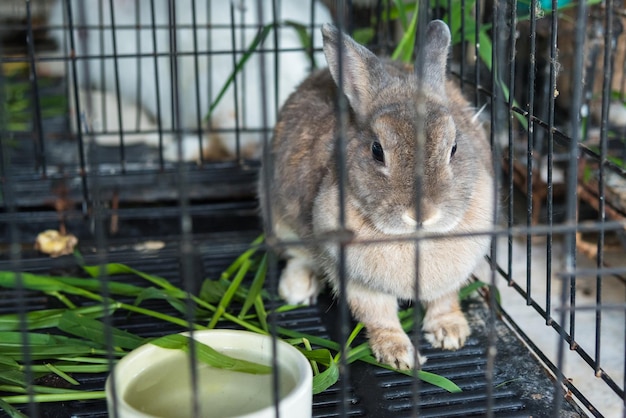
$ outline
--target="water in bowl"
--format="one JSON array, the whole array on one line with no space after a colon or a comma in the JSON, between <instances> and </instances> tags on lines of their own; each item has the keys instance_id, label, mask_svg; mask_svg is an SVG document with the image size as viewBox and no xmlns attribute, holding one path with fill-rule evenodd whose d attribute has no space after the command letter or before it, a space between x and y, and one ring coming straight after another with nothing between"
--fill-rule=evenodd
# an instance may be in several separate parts
<instances>
[{"instance_id":1,"label":"water in bowl","mask_svg":"<svg viewBox=\"0 0 626 418\"><path fill-rule=\"evenodd\" d=\"M193 417L192 390L189 358L184 352L174 352L170 358L144 370L128 387L123 399L130 405L143 413L165 418L170 417L182 418ZM200 362L196 367L198 372L198 401L201 417L233 417L250 413L273 405L273 374L257 375L213 368ZM297 385L294 376L286 370L281 370L279 381L279 395L282 400ZM243 350L227 350L225 354L235 357L266 364L251 352Z\"/></svg>"}]
</instances>

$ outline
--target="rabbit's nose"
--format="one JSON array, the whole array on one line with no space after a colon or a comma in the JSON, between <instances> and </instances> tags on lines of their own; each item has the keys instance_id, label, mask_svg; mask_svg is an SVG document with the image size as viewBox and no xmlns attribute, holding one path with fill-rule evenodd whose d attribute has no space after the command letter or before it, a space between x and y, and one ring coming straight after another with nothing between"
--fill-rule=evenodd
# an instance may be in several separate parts
<instances>
[{"instance_id":1,"label":"rabbit's nose","mask_svg":"<svg viewBox=\"0 0 626 418\"><path fill-rule=\"evenodd\" d=\"M415 210L410 209L406 211L405 211L402 216L403 221L408 225L412 227L417 227L418 225L415 214ZM421 227L421 222L420 225Z\"/></svg>"},{"instance_id":2,"label":"rabbit's nose","mask_svg":"<svg viewBox=\"0 0 626 418\"><path fill-rule=\"evenodd\" d=\"M435 224L440 220L441 216L441 212L437 209L435 205L430 203L424 200L420 209L419 217L417 214L415 208L411 208L405 211L402 216L403 221L410 226L415 227L427 227L431 226Z\"/></svg>"},{"instance_id":3,"label":"rabbit's nose","mask_svg":"<svg viewBox=\"0 0 626 418\"><path fill-rule=\"evenodd\" d=\"M426 211L423 213L421 225L426 228L433 225L437 224L441 218L442 214L440 210L436 208L431 207L430 210Z\"/></svg>"}]
</instances>

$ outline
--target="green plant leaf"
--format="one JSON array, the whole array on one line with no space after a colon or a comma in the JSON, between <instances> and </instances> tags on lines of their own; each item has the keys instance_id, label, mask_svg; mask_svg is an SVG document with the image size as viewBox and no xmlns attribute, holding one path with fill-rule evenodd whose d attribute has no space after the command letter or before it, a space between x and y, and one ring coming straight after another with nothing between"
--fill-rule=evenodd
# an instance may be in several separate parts
<instances>
[{"instance_id":1,"label":"green plant leaf","mask_svg":"<svg viewBox=\"0 0 626 418\"><path fill-rule=\"evenodd\" d=\"M1 398L0 399L0 410L5 412L8 414L9 418L28 418L28 417L20 412L14 407L5 401Z\"/></svg>"},{"instance_id":2,"label":"green plant leaf","mask_svg":"<svg viewBox=\"0 0 626 418\"><path fill-rule=\"evenodd\" d=\"M19 370L5 370L0 373L0 384L16 385L23 388L27 387L27 381L25 373Z\"/></svg>"},{"instance_id":3,"label":"green plant leaf","mask_svg":"<svg viewBox=\"0 0 626 418\"><path fill-rule=\"evenodd\" d=\"M166 301L173 307L182 314L188 315L187 302L179 299L173 295L171 291L163 289L158 289L153 287L149 287L144 289L137 297L133 305L138 306L145 301L157 299ZM209 314L205 311L197 311L196 314L206 316Z\"/></svg>"},{"instance_id":4,"label":"green plant leaf","mask_svg":"<svg viewBox=\"0 0 626 418\"><path fill-rule=\"evenodd\" d=\"M106 348L106 334L110 333L113 346L131 350L136 348L145 343L144 339L128 332L112 327L108 327L103 323L97 320L78 315L71 311L68 311L63 314L59 325L59 329L69 334L83 338L87 340L95 342Z\"/></svg>"},{"instance_id":5,"label":"green plant leaf","mask_svg":"<svg viewBox=\"0 0 626 418\"><path fill-rule=\"evenodd\" d=\"M264 235L260 235L251 244L252 248L245 251L239 256L235 260L232 264L225 269L221 276L222 279L228 279L238 270L242 263L249 259L254 254L258 251L260 245L264 239Z\"/></svg>"},{"instance_id":6,"label":"green plant leaf","mask_svg":"<svg viewBox=\"0 0 626 418\"><path fill-rule=\"evenodd\" d=\"M84 400L105 399L106 395L105 391L95 391L65 390L61 393L47 394L38 394L33 397L32 400L37 403L53 402L76 401ZM1 398L4 402L11 404L21 404L30 402L31 398L27 395L22 395L20 396L8 396Z\"/></svg>"},{"instance_id":7,"label":"green plant leaf","mask_svg":"<svg viewBox=\"0 0 626 418\"><path fill-rule=\"evenodd\" d=\"M278 25L275 23L269 23L261 28L261 29L257 34L250 45L246 50L242 57L236 65L233 71L226 81L224 85L211 105L205 118L205 123L211 119L213 112L232 83L237 75L242 69L248 60L260 45L267 37L270 31Z\"/></svg>"},{"instance_id":8,"label":"green plant leaf","mask_svg":"<svg viewBox=\"0 0 626 418\"><path fill-rule=\"evenodd\" d=\"M208 323L208 328L214 328L228 307L240 285L248 271L251 265L250 259L246 259L242 264L239 269L236 276L230 284L228 288L219 302L217 309L214 313L209 324Z\"/></svg>"},{"instance_id":9,"label":"green plant leaf","mask_svg":"<svg viewBox=\"0 0 626 418\"><path fill-rule=\"evenodd\" d=\"M24 315L25 319L25 324L28 330L32 330L57 327L62 316L68 309L48 309L29 312ZM0 315L0 331L16 331L21 329L21 322L20 315L15 314ZM92 318L98 318L104 315L105 309L103 305L97 305L74 309L73 312L80 315ZM111 304L106 309L112 313L114 308Z\"/></svg>"},{"instance_id":10,"label":"green plant leaf","mask_svg":"<svg viewBox=\"0 0 626 418\"><path fill-rule=\"evenodd\" d=\"M262 258L260 263L255 274L253 281L248 291L242 308L239 314L240 318L244 317L248 311L254 304L254 303L261 294L265 281L267 270L268 263L267 254L265 254Z\"/></svg>"},{"instance_id":11,"label":"green plant leaf","mask_svg":"<svg viewBox=\"0 0 626 418\"><path fill-rule=\"evenodd\" d=\"M53 373L72 385L77 386L79 385L79 382L74 379L66 373L53 365L47 362L44 366Z\"/></svg>"},{"instance_id":12,"label":"green plant leaf","mask_svg":"<svg viewBox=\"0 0 626 418\"><path fill-rule=\"evenodd\" d=\"M410 24L408 28L402 37L398 45L392 54L391 58L394 60L400 60L406 63L410 63L412 60L414 50L415 38L417 27L417 22L419 13L416 4L416 8L413 14Z\"/></svg>"},{"instance_id":13,"label":"green plant leaf","mask_svg":"<svg viewBox=\"0 0 626 418\"><path fill-rule=\"evenodd\" d=\"M406 8L404 2L404 0L394 0L395 11L397 12L397 18L399 21L404 31L407 31L409 24L409 22L407 16Z\"/></svg>"},{"instance_id":14,"label":"green plant leaf","mask_svg":"<svg viewBox=\"0 0 626 418\"><path fill-rule=\"evenodd\" d=\"M99 352L98 345L88 341L63 336L37 333L26 333L28 343L26 348L23 343L23 337L21 332L4 331L0 333L0 357L7 357L19 361L23 361L24 353L27 349L29 356L32 360L46 359L47 360L59 357L72 357L91 354Z\"/></svg>"},{"instance_id":15,"label":"green plant leaf","mask_svg":"<svg viewBox=\"0 0 626 418\"><path fill-rule=\"evenodd\" d=\"M186 292L171 284L167 279L157 276L145 273L123 264L117 263L109 263L102 266L83 266L84 270L93 277L98 277L102 274L110 275L125 274L132 274L140 277L156 285L157 286L172 292L175 297L184 298L186 297Z\"/></svg>"},{"instance_id":16,"label":"green plant leaf","mask_svg":"<svg viewBox=\"0 0 626 418\"><path fill-rule=\"evenodd\" d=\"M417 373L417 377L421 380L443 389L449 392L454 393L462 392L461 388L453 382L442 376L429 372L419 370ZM414 371L410 370L398 370L384 364L379 363L373 356L367 356L360 358L361 361L403 374L409 376L413 376Z\"/></svg>"},{"instance_id":17,"label":"green plant leaf","mask_svg":"<svg viewBox=\"0 0 626 418\"><path fill-rule=\"evenodd\" d=\"M330 353L327 353L329 361L327 369L317 375L313 376L313 394L317 394L322 392L332 386L338 381L339 375L339 369L337 363L334 362ZM320 360L318 362L323 364Z\"/></svg>"},{"instance_id":18,"label":"green plant leaf","mask_svg":"<svg viewBox=\"0 0 626 418\"><path fill-rule=\"evenodd\" d=\"M481 281L477 280L472 282L465 286L460 289L458 293L458 296L460 300L464 300L466 299L473 293L477 290L482 287L488 286L487 284Z\"/></svg>"},{"instance_id":19,"label":"green plant leaf","mask_svg":"<svg viewBox=\"0 0 626 418\"><path fill-rule=\"evenodd\" d=\"M240 359L238 359L225 355L205 344L195 341L195 346L197 359L213 367L240 372L255 374L268 374L272 372L272 367ZM164 336L150 342L151 344L156 345L162 348L171 349L179 349L189 353L190 338L179 334Z\"/></svg>"}]
</instances>

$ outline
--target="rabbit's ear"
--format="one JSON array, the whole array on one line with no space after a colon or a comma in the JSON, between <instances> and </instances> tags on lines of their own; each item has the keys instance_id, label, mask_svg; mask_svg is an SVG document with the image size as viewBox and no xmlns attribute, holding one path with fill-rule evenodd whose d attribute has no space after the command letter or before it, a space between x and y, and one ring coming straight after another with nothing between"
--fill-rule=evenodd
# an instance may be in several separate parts
<instances>
[{"instance_id":1,"label":"rabbit's ear","mask_svg":"<svg viewBox=\"0 0 626 418\"><path fill-rule=\"evenodd\" d=\"M447 60L451 37L449 28L442 20L433 20L427 25L426 32L425 41L416 58L415 69L416 74L430 87L444 96L445 91L445 87Z\"/></svg>"},{"instance_id":2,"label":"rabbit's ear","mask_svg":"<svg viewBox=\"0 0 626 418\"><path fill-rule=\"evenodd\" d=\"M366 48L356 42L345 33L341 33L341 48L339 48L340 31L334 26L330 24L324 24L322 28L324 53L333 79L337 85L341 85L350 105L357 115L363 117L367 116L371 104L379 89L383 86L388 75L380 59ZM339 58L339 49L341 49L342 59ZM341 75L341 84L339 81Z\"/></svg>"}]
</instances>

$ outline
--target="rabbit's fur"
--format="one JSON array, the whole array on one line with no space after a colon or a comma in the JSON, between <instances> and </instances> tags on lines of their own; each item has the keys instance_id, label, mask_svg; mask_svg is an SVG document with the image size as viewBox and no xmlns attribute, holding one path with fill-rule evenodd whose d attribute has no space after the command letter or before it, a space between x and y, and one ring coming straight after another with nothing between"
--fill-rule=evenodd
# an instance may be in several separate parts
<instances>
[{"instance_id":1,"label":"rabbit's fur","mask_svg":"<svg viewBox=\"0 0 626 418\"><path fill-rule=\"evenodd\" d=\"M118 121L117 82L121 98L122 113L128 113L134 105L152 119L151 126L139 126L153 132L160 126L166 133L174 128L173 103L172 51L169 26L170 14L168 0L113 0L112 11L108 0L70 0L73 25L88 26L86 30L74 32L78 87L85 91L94 89L99 99L106 98L104 108L114 110L105 114L88 115L90 120L97 120L110 131L135 130L134 115ZM234 68L234 60L239 61L257 34L259 25L275 21L271 3L263 1L263 22L258 21L257 0L239 0L235 2L234 35L231 29L231 2L222 0L196 0L194 9L192 0L175 0L178 70L179 126L194 140L197 158L198 135L193 133L207 123L203 120ZM218 143L213 149L221 149L231 156L235 155L237 139L244 157L258 157L261 134L259 130L265 127L262 109L267 109L266 125L272 127L276 119L275 103L281 104L310 71L311 63L308 53L301 50L303 46L298 34L292 27L285 26L278 28L279 67L274 67L274 53L265 53L265 74L266 96L261 95L260 53L256 53L247 61L238 77L238 97L236 101L232 84L214 111L210 120L211 140ZM50 35L59 46L61 56L69 56L70 43L66 0L56 0L49 14ZM293 21L308 25L311 21L311 7L308 1L304 3L287 1L278 10L278 22ZM65 67L61 61L43 61L38 68L47 73L65 73ZM314 14L316 23L329 21L331 17L326 7L316 0ZM270 32L260 49L274 49L274 31ZM80 38L85 40L85 53L88 57L88 82L80 44ZM158 145L158 134L145 134L147 144ZM321 35L316 30L312 46L321 47ZM105 135L95 137L102 144L109 144ZM84 23L79 10L79 2L84 4ZM275 80L278 80L278 97L275 97ZM242 131L237 135L233 132L237 125ZM116 76L114 54L118 55ZM165 142L173 140L170 134ZM143 114L135 119L145 119ZM111 145L120 144L115 139ZM82 102L81 111L86 108Z\"/></svg>"},{"instance_id":2,"label":"rabbit's fur","mask_svg":"<svg viewBox=\"0 0 626 418\"><path fill-rule=\"evenodd\" d=\"M470 332L468 324L460 309L457 294L489 247L489 235L451 237L446 235L488 231L493 227L494 193L491 152L485 133L469 104L446 75L446 63L450 40L449 28L441 20L429 23L423 53L421 82L409 66L380 59L346 35L342 35L343 69L342 85L349 107L346 117L345 158L346 176L344 205L345 227L352 235L345 248L346 297L354 317L366 326L372 351L380 361L401 369L413 368L415 360L424 361L402 329L397 314L397 299L412 299L415 294L416 245L409 237L420 226L420 230L436 238L419 240L419 298L427 307L422 329L433 346L454 350L462 346ZM330 68L316 72L303 82L282 108L260 176L259 197L269 240L310 240L308 246L286 246L287 264L280 279L279 292L289 303L309 303L315 301L319 288L318 278L325 276L335 290L339 290L339 245L333 233L341 231L340 174L338 160L339 111L337 101L339 73L338 45L339 31L327 24L322 29L325 55ZM416 210L416 191L420 197L420 210ZM423 120L423 134L419 131L418 120ZM420 177L422 182L420 191L416 179Z\"/></svg>"}]
</instances>

